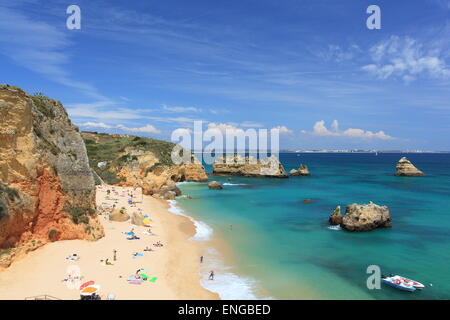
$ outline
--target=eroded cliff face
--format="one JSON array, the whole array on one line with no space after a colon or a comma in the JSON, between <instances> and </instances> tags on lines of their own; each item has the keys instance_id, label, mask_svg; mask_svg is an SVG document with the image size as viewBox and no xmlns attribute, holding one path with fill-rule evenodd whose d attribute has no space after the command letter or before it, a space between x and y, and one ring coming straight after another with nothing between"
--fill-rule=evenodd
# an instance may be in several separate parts
<instances>
[{"instance_id":1,"label":"eroded cliff face","mask_svg":"<svg viewBox=\"0 0 450 320\"><path fill-rule=\"evenodd\" d=\"M135 160L123 165L116 176L123 180L117 185L128 186L142 187L143 193L147 195L159 195L160 191L166 186L172 187L178 182L204 182L208 181L208 177L203 166L198 163L190 163L186 164L165 166L163 165L158 165L159 159L151 153L140 156L136 156Z\"/></svg>"},{"instance_id":2,"label":"eroded cliff face","mask_svg":"<svg viewBox=\"0 0 450 320\"><path fill-rule=\"evenodd\" d=\"M253 157L244 157L240 155L231 155L224 157L218 157L212 166L214 174L223 175L236 175L250 177L267 177L286 178L288 177L283 166L276 157L272 156L264 160L256 159Z\"/></svg>"},{"instance_id":3,"label":"eroded cliff face","mask_svg":"<svg viewBox=\"0 0 450 320\"><path fill-rule=\"evenodd\" d=\"M147 138L123 135L116 135L102 134L90 132L83 132L82 135L86 143L91 164L91 167L95 168L98 174L103 177L106 183L132 187L141 187L144 194L163 198L167 198L166 194L173 199L173 194L168 191L179 193L175 185L178 182L204 182L209 181L203 166L194 157L192 163L177 165L172 163L171 156L172 150L176 145L169 142Z\"/></svg>"},{"instance_id":4,"label":"eroded cliff face","mask_svg":"<svg viewBox=\"0 0 450 320\"><path fill-rule=\"evenodd\" d=\"M50 241L73 239L87 239L94 240L103 236L103 229L97 220L95 213L95 188L94 179L89 165L84 143L77 129L68 118L67 114L61 103L41 95L32 97L19 88L2 85L0 89L0 267L8 266L15 257L37 248Z\"/></svg>"}]
</instances>

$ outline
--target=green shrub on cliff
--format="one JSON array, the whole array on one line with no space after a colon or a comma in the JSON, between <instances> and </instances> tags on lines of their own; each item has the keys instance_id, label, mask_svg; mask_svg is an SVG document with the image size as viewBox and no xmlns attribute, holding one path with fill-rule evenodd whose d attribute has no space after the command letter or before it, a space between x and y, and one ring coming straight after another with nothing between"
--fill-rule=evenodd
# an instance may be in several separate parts
<instances>
[{"instance_id":1,"label":"green shrub on cliff","mask_svg":"<svg viewBox=\"0 0 450 320\"><path fill-rule=\"evenodd\" d=\"M51 104L50 106L52 100L41 93L39 92L31 96L32 101L39 111L49 118L54 118L55 116L54 110L52 109Z\"/></svg>"},{"instance_id":2,"label":"green shrub on cliff","mask_svg":"<svg viewBox=\"0 0 450 320\"><path fill-rule=\"evenodd\" d=\"M0 197L0 220L1 220L7 217L8 215L8 209L6 205L2 199Z\"/></svg>"},{"instance_id":3,"label":"green shrub on cliff","mask_svg":"<svg viewBox=\"0 0 450 320\"><path fill-rule=\"evenodd\" d=\"M82 136L85 142L90 164L91 166L104 181L109 184L116 184L122 180L116 177L117 171L120 167L129 162L137 160L137 157L129 154L122 155L127 149L136 150L153 153L159 160L158 166L168 166L173 165L171 154L173 148L175 144L170 142L148 138L133 136L127 136L111 135L103 133L87 132L81 132ZM104 162L107 164L101 168L97 167L99 162Z\"/></svg>"},{"instance_id":4,"label":"green shrub on cliff","mask_svg":"<svg viewBox=\"0 0 450 320\"><path fill-rule=\"evenodd\" d=\"M51 241L55 241L57 237L57 230L53 229L51 229L48 233L48 237Z\"/></svg>"},{"instance_id":5,"label":"green shrub on cliff","mask_svg":"<svg viewBox=\"0 0 450 320\"><path fill-rule=\"evenodd\" d=\"M79 223L87 224L89 223L89 219L87 215L85 214L93 215L95 212L95 210L91 208L83 207L65 207L63 210L68 213L72 221L76 224L81 224Z\"/></svg>"}]
</instances>

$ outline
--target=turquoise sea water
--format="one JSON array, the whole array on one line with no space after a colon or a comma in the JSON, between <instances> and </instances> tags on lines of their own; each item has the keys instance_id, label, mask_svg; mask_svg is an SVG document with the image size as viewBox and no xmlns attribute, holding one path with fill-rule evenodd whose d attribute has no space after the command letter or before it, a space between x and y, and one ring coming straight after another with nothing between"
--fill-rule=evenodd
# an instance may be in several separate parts
<instances>
[{"instance_id":1,"label":"turquoise sea water","mask_svg":"<svg viewBox=\"0 0 450 320\"><path fill-rule=\"evenodd\" d=\"M232 177L232 182L227 181L227 177L209 176L226 184L223 190L209 190L206 183L181 184L183 193L196 197L195 199L178 199L178 206L196 219L204 222L221 235L233 251L235 264L240 276L257 280L255 291L257 298L268 296L279 299L450 299L450 154L407 154L408 158L420 169L426 173L426 177L394 177L396 162L401 158L401 154L309 154L286 154L279 155L287 172L303 163L309 166L312 177L293 177L285 179ZM337 205L344 206L351 203L366 203L370 201L389 206L393 223L392 229L380 229L364 233L352 233L341 230L329 230L327 221L328 217ZM383 274L395 273L420 281L426 285L425 290L412 293L402 292L382 284L380 290L368 290L366 284L367 277L366 270L369 265L379 265ZM303 199L312 199L313 203L305 204Z\"/></svg>"}]
</instances>

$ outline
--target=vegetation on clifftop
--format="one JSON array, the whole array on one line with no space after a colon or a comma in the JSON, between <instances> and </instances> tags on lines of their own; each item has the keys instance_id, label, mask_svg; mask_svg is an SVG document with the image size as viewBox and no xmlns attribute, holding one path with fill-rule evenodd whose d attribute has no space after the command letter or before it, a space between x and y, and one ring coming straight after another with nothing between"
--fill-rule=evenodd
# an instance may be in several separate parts
<instances>
[{"instance_id":1,"label":"vegetation on clifftop","mask_svg":"<svg viewBox=\"0 0 450 320\"><path fill-rule=\"evenodd\" d=\"M136 156L126 153L127 150L141 151L145 153L153 153L155 157L159 159L158 166L168 166L173 165L171 158L171 152L175 144L165 141L134 136L122 135L112 135L103 133L91 132L82 132L81 134L85 142L90 165L103 180L109 184L115 184L121 181L116 176L118 168L126 163L137 160ZM99 167L98 163L104 163Z\"/></svg>"}]
</instances>

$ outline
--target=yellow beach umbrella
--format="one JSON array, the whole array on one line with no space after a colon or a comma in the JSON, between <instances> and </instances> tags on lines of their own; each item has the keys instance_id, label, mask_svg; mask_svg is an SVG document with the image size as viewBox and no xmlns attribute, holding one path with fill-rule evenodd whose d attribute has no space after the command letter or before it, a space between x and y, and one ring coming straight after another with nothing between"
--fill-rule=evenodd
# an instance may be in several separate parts
<instances>
[{"instance_id":1,"label":"yellow beach umbrella","mask_svg":"<svg viewBox=\"0 0 450 320\"><path fill-rule=\"evenodd\" d=\"M142 222L143 222L144 225L150 225L152 221L151 220L150 218L144 218Z\"/></svg>"}]
</instances>

